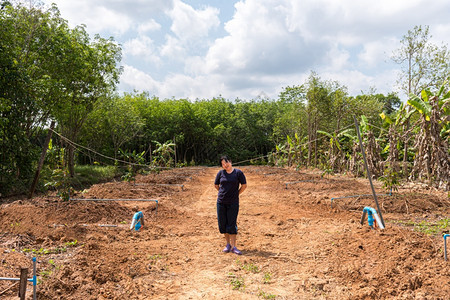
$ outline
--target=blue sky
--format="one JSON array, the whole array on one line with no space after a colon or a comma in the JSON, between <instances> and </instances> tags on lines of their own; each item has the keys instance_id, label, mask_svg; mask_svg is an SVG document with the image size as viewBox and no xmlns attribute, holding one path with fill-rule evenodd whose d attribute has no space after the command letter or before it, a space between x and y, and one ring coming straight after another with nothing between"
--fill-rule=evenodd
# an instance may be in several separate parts
<instances>
[{"instance_id":1,"label":"blue sky","mask_svg":"<svg viewBox=\"0 0 450 300\"><path fill-rule=\"evenodd\" d=\"M283 87L303 84L313 70L323 80L334 80L347 87L350 96L368 92L373 88L379 93L400 92L396 83L401 67L391 61L392 52L400 47L400 39L417 25L429 25L433 44L448 45L450 41L450 0L381 0L377 1L357 0L245 0L241 1L223 0L79 0L44 0L48 4L55 2L71 26L84 24L91 36L97 33L104 37L112 36L122 46L123 56L121 63L124 69L119 86L119 92L146 91L151 95L166 98L210 99L219 96L229 99L254 99L261 96L276 99Z\"/></svg>"}]
</instances>

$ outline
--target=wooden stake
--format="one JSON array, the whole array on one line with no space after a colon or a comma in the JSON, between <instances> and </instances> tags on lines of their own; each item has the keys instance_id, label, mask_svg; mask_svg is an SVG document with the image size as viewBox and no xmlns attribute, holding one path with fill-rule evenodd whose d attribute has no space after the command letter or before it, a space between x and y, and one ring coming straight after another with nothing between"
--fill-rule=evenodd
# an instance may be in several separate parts
<instances>
[{"instance_id":1,"label":"wooden stake","mask_svg":"<svg viewBox=\"0 0 450 300\"><path fill-rule=\"evenodd\" d=\"M28 268L21 268L20 273L20 283L18 297L20 297L21 300L25 300L26 290L27 282Z\"/></svg>"}]
</instances>

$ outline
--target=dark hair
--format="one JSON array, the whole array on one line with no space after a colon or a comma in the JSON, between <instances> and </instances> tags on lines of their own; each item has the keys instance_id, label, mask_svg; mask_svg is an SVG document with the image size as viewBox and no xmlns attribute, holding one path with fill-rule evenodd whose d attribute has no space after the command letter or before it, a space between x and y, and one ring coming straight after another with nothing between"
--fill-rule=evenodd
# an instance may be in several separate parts
<instances>
[{"instance_id":1,"label":"dark hair","mask_svg":"<svg viewBox=\"0 0 450 300\"><path fill-rule=\"evenodd\" d=\"M224 155L220 157L219 161L219 165L221 165L223 160L226 162L231 162L231 159L226 155Z\"/></svg>"}]
</instances>

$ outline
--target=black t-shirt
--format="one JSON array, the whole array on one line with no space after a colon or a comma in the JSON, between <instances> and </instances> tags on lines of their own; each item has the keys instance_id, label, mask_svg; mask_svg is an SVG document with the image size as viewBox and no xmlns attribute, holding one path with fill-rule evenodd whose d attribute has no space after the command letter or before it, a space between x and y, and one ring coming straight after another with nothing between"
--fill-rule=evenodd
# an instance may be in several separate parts
<instances>
[{"instance_id":1,"label":"black t-shirt","mask_svg":"<svg viewBox=\"0 0 450 300\"><path fill-rule=\"evenodd\" d=\"M232 172L229 174L223 169L218 172L215 179L215 185L220 185L218 193L217 203L230 204L239 203L239 184L246 184L246 179L244 174L241 170L234 168Z\"/></svg>"}]
</instances>

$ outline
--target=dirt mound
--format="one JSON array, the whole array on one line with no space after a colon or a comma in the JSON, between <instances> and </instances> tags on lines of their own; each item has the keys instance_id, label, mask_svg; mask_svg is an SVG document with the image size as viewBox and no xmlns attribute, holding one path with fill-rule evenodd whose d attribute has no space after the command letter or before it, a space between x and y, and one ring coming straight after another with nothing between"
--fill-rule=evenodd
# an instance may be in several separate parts
<instances>
[{"instance_id":1,"label":"dirt mound","mask_svg":"<svg viewBox=\"0 0 450 300\"><path fill-rule=\"evenodd\" d=\"M31 200L20 199L2 202L0 213L0 277L18 277L20 267L32 267L31 257L37 257L38 299L315 299L447 299L450 294L450 270L444 258L442 233L447 232L450 209L448 195L442 192L420 188L403 187L389 196L376 181L375 187L386 226L385 230L373 230L359 223L364 206L376 207L368 180L343 176L324 176L316 171L255 166L241 168L247 177L248 189L241 196L238 244L244 255L222 254L224 242L218 232L215 211L216 191L213 184L218 168L190 168L174 169L137 177L135 182L113 182L96 185L72 195L73 201L62 202L53 197L38 197ZM17 299L17 283L10 281L0 281L0 299ZM146 223L140 232L129 231L131 219L137 209L143 211ZM129 199L150 199L159 201L129 201ZM31 299L31 283L26 296Z\"/></svg>"}]
</instances>

